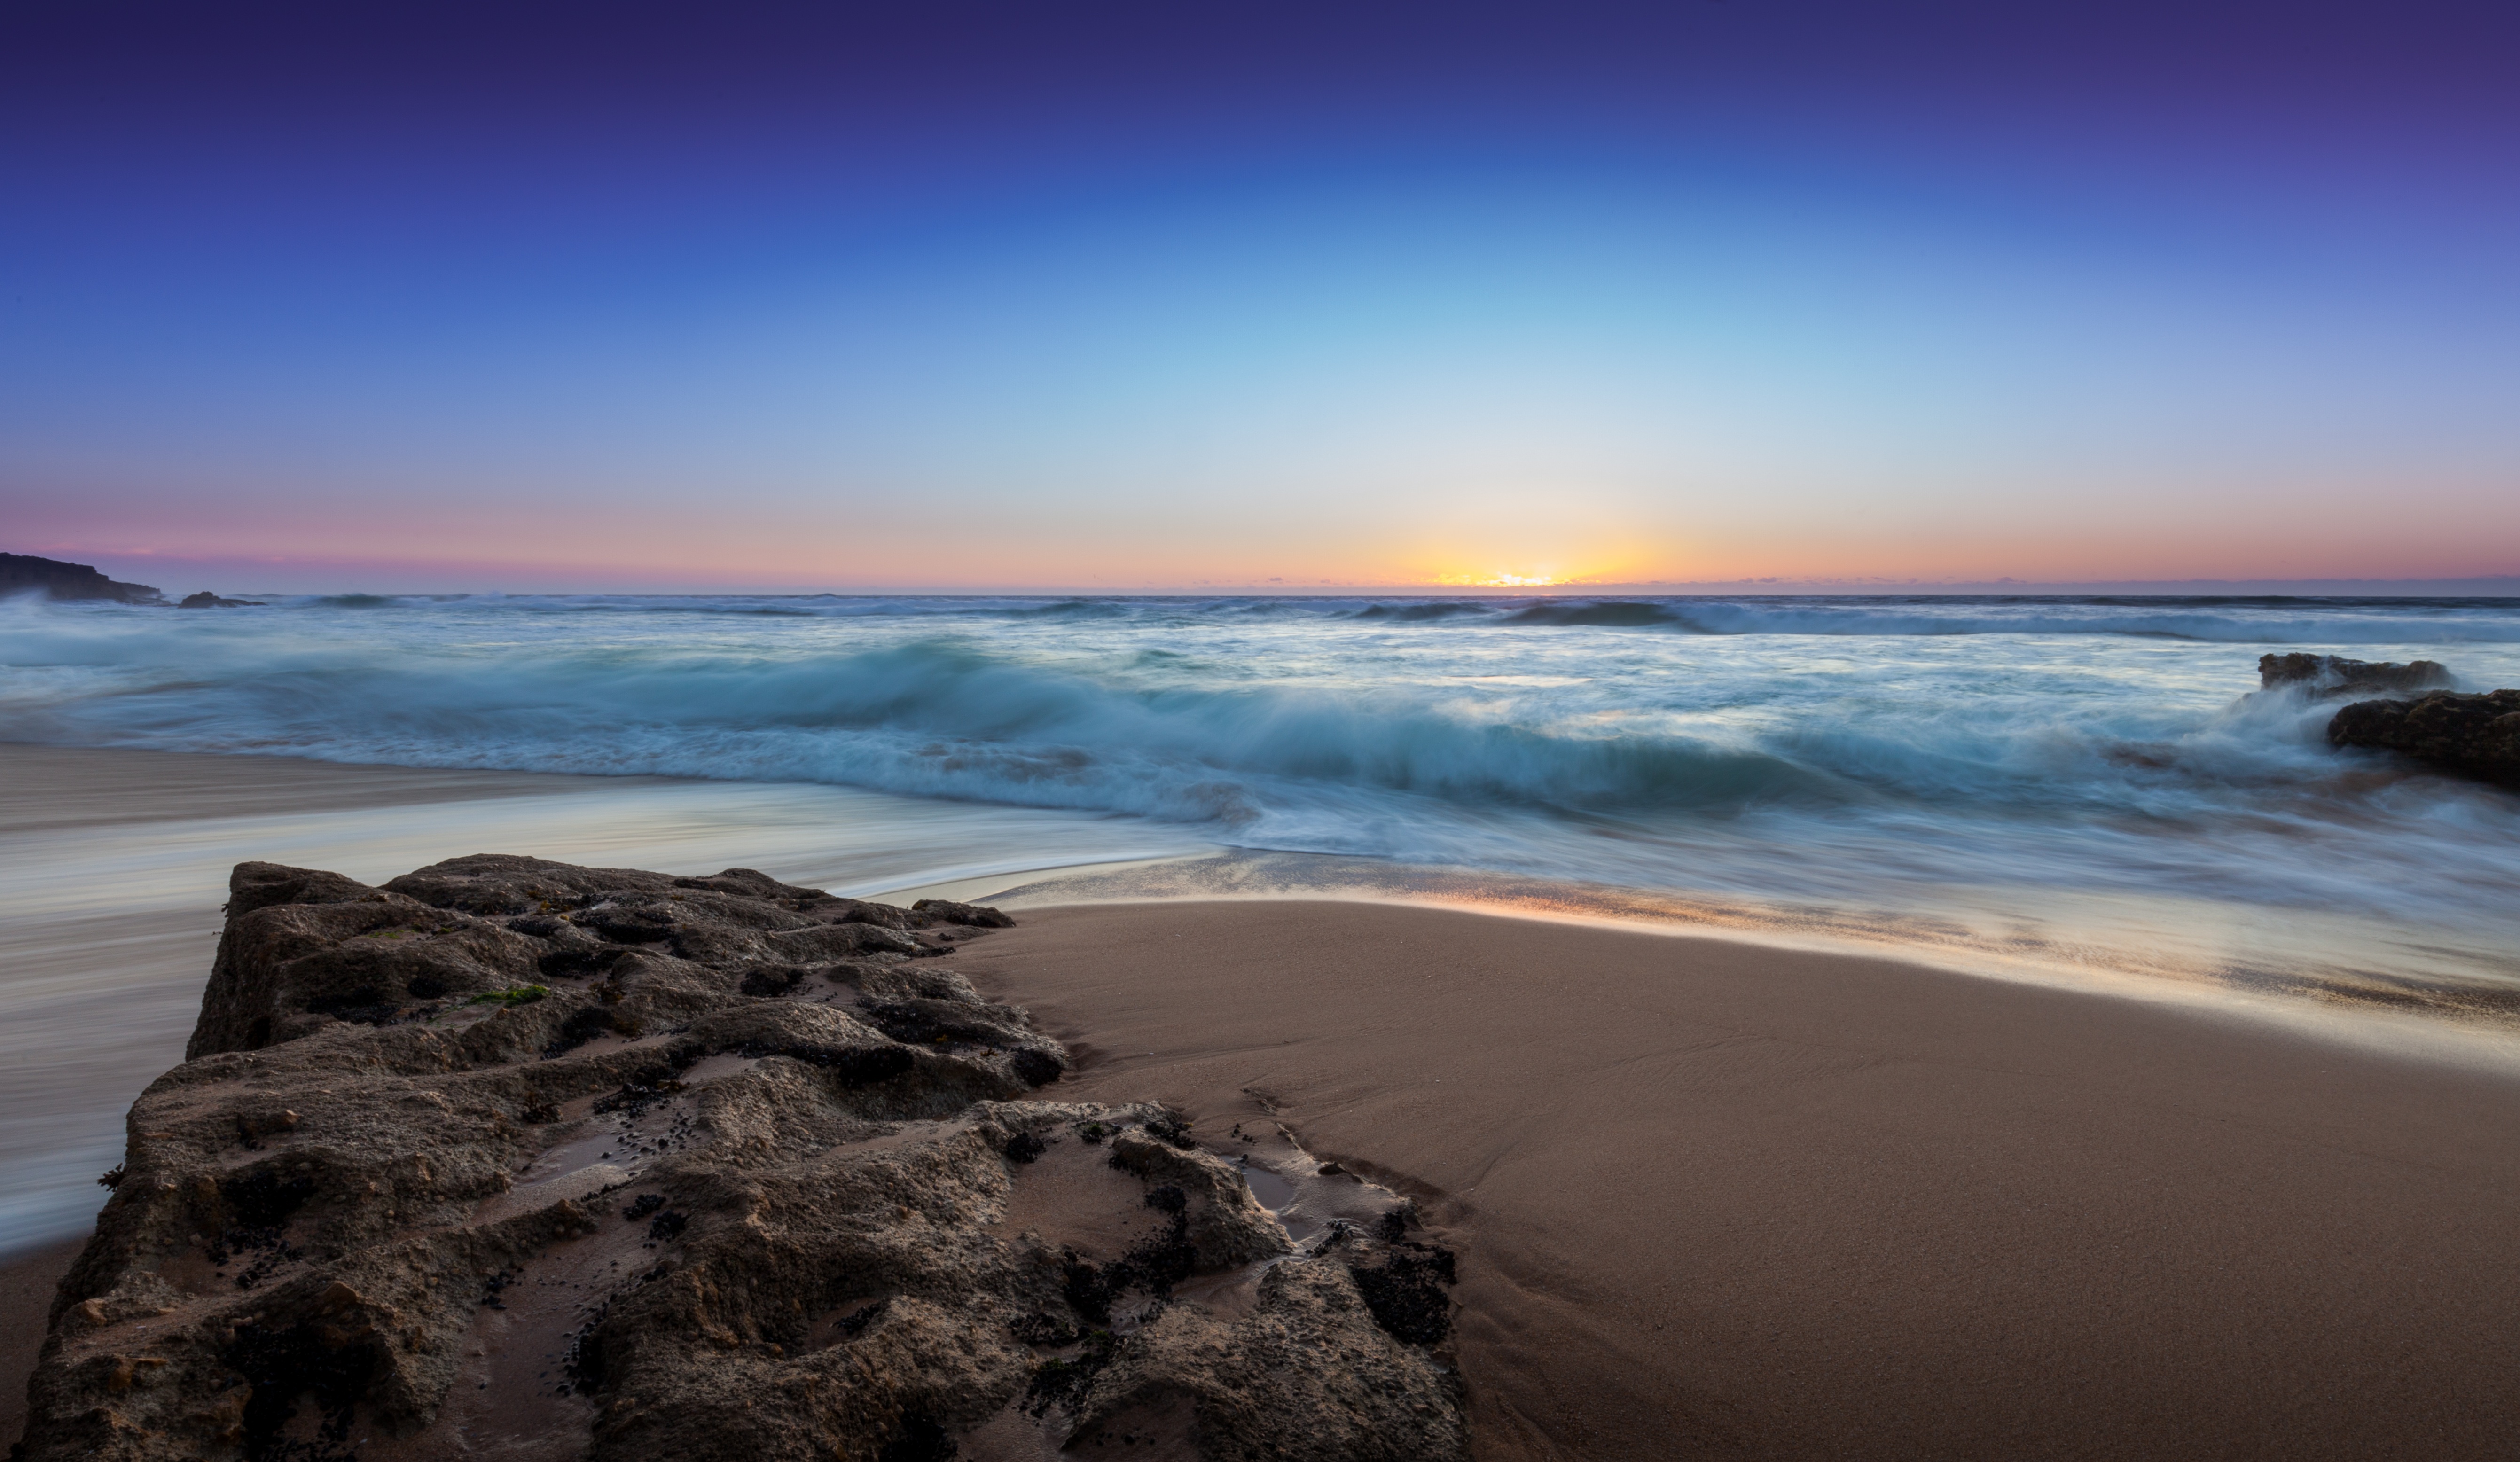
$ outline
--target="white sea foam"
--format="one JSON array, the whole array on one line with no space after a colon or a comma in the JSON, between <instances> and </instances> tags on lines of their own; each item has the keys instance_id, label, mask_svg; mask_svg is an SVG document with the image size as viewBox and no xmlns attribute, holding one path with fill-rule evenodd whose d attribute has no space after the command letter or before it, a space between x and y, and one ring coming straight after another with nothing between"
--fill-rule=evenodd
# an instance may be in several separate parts
<instances>
[{"instance_id":1,"label":"white sea foam","mask_svg":"<svg viewBox=\"0 0 2520 1462\"><path fill-rule=\"evenodd\" d=\"M2272 647L2444 660L2470 685L2520 685L2520 603L2476 600L1779 599L1594 600L448 598L340 597L208 613L17 601L0 607L0 737L406 764L825 782L931 797L1145 818L1209 840L1853 908L1987 909L2013 890L2356 913L2386 934L2357 957L2384 969L2417 956L2484 979L2508 975L2520 926L2520 801L2325 747L2326 703L2254 690L2256 655Z\"/></svg>"}]
</instances>

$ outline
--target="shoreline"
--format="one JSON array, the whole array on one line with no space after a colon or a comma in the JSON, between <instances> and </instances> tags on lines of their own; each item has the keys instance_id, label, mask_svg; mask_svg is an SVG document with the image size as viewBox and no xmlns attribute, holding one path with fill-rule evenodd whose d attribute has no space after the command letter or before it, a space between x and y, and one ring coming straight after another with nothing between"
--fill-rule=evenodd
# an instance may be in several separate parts
<instances>
[{"instance_id":1,"label":"shoreline","mask_svg":"<svg viewBox=\"0 0 2520 1462\"><path fill-rule=\"evenodd\" d=\"M1164 905L1035 908L961 961L989 997L1022 1005L1082 1058L1075 1093L1168 1101L1207 1131L1257 1116L1284 1123L1315 1152L1419 1200L1434 1230L1462 1253L1461 1351L1481 1459L1672 1455L2483 1456L2520 1420L2506 1318L2520 1304L2500 1234L2520 1189L2520 1081L2320 1042L2235 1020L1901 963L1373 905Z\"/></svg>"},{"instance_id":2,"label":"shoreline","mask_svg":"<svg viewBox=\"0 0 2520 1462\"><path fill-rule=\"evenodd\" d=\"M2419 968L2419 957L2384 970L2341 960L2334 938L2349 919L2319 911L2195 904L2168 930L2151 908L2153 941L2139 957L2111 920L2137 911L2094 895L2080 914L2058 900L2033 919L2004 929L1991 914L1982 928L1938 914L1905 915L1870 908L1836 908L1321 854L1225 850L1215 855L1159 860L1125 867L1078 867L1036 881L970 880L953 897L991 897L1011 908L1147 902L1340 902L1453 910L1552 923L1749 943L1792 953L1899 960L1981 977L2246 1015L2344 1040L2403 1046L2459 1044L2464 1037L2498 1044L2520 1034L2520 963L2504 957L2493 977ZM2211 928L2226 944L2199 943L2197 931Z\"/></svg>"},{"instance_id":3,"label":"shoreline","mask_svg":"<svg viewBox=\"0 0 2520 1462\"><path fill-rule=\"evenodd\" d=\"M2333 1041L2217 1002L2157 1000L1702 933L1393 902L1270 899L1056 904L1063 881L989 875L949 885L1014 887L1017 921L952 959L989 998L1025 1007L1080 1063L1045 1099L1173 1102L1212 1147L1238 1122L1282 1122L1314 1153L1418 1201L1433 1234L1462 1253L1458 1340L1482 1461L1666 1455L1676 1447L1741 1456L2452 1456L2487 1453L2520 1419L2520 1379L2505 1333L2520 1288L2502 1261L2502 1230L2520 1193L2520 1044L2473 1032L2492 1062L2462 1062L2440 1041ZM68 1244L0 1255L0 1315L37 1332ZM158 938L189 1028L209 954L189 926ZM108 1037L130 1036L129 988L86 993ZM157 753L105 753L94 798ZM432 835L455 836L500 802L466 797ZM215 796L244 758L200 757ZM362 827L388 805L353 800L332 813ZM137 1091L172 1055L117 1077Z\"/></svg>"},{"instance_id":4,"label":"shoreline","mask_svg":"<svg viewBox=\"0 0 2520 1462\"><path fill-rule=\"evenodd\" d=\"M1394 905L1270 902L1038 907L952 958L986 997L1025 1006L1077 1063L1042 1099L1175 1105L1213 1151L1237 1124L1281 1123L1312 1153L1417 1201L1432 1238L1462 1253L1456 1338L1481 1462L1565 1457L1935 1455L2481 1456L2520 1416L2502 1325L2520 1292L2499 1262L2501 1224L2520 1189L2520 1082L2303 1039L2250 1022L1890 961ZM35 1334L71 1244L0 1260L7 1319Z\"/></svg>"},{"instance_id":5,"label":"shoreline","mask_svg":"<svg viewBox=\"0 0 2520 1462\"><path fill-rule=\"evenodd\" d=\"M0 743L0 1253L85 1231L104 1195L92 1183L124 1150L123 1114L147 1082L178 1061L198 1011L234 863L262 859L380 879L442 859L486 850L530 848L583 864L707 872L742 864L842 892L978 876L1002 886L1027 869L1163 849L1161 831L1008 809L933 804L836 787L346 765L305 759Z\"/></svg>"},{"instance_id":6,"label":"shoreline","mask_svg":"<svg viewBox=\"0 0 2520 1462\"><path fill-rule=\"evenodd\" d=\"M1866 908L1839 908L1336 855L1239 849L1182 839L1133 819L1094 818L1128 834L1044 840L1039 852L1010 858L985 829L947 827L958 856L986 867L918 868L917 860L823 851L827 829L805 825L784 802L828 798L832 820L938 808L978 822L994 817L1062 819L1043 810L870 792L835 785L336 763L312 759L0 742L0 877L49 874L23 854L23 844L103 844L159 886L168 870L129 852L149 824L181 823L180 842L228 841L232 856L193 860L222 879L228 861L262 857L387 876L424 861L526 840L550 856L596 864L717 866L729 859L851 897L998 901L1012 908L1164 900L1350 901L1752 943L1797 953L1899 959L1994 978L2243 1013L2362 1043L2418 1047L2520 1034L2520 962L2496 980L2421 971L2419 950L2402 969L2332 963L2336 919L2316 911L2201 905L2177 916L2188 940L2162 939L2140 957L2093 930L2129 914L2103 899L2080 913L2059 902L2038 916L2045 935ZM195 878L204 891L185 900L148 889L159 909L208 910L217 879ZM2236 917L2249 926L2235 944L2195 946L2194 929L2230 926ZM127 919L129 899L90 902L93 911ZM352 831L361 817L386 824L382 839ZM1128 843L1170 842L1161 852L1131 852ZM742 819L788 823L755 831Z\"/></svg>"}]
</instances>

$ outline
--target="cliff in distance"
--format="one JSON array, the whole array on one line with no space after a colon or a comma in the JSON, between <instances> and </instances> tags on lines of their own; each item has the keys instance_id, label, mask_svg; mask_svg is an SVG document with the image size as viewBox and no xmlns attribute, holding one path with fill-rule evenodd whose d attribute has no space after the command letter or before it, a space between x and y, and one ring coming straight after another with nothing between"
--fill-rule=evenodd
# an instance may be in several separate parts
<instances>
[{"instance_id":1,"label":"cliff in distance","mask_svg":"<svg viewBox=\"0 0 2520 1462\"><path fill-rule=\"evenodd\" d=\"M164 597L156 587L113 581L92 566L29 555L0 553L0 597L38 590L57 599L108 600L128 603L160 603Z\"/></svg>"}]
</instances>

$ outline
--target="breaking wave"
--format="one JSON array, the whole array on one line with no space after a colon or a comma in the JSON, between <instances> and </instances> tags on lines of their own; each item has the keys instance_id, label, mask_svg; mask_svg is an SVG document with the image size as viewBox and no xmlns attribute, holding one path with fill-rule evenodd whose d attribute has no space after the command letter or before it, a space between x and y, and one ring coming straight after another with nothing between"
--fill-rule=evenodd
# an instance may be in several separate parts
<instances>
[{"instance_id":1,"label":"breaking wave","mask_svg":"<svg viewBox=\"0 0 2520 1462\"><path fill-rule=\"evenodd\" d=\"M2520 883L2520 801L2327 749L2324 702L2253 688L2261 650L2296 646L2446 661L2471 685L2520 683L2520 605L2478 600L1767 599L541 598L337 597L212 612L16 602L0 604L0 738L412 765L836 783L929 797L1154 819L1240 847L1353 854L1652 888L1740 891L1910 908L1956 885L2066 889L2501 921Z\"/></svg>"},{"instance_id":2,"label":"breaking wave","mask_svg":"<svg viewBox=\"0 0 2520 1462\"><path fill-rule=\"evenodd\" d=\"M928 598L816 596L344 596L269 597L283 610L428 607L474 615L742 617L831 620L1008 621L1104 621L1118 626L1158 629L1258 619L1380 627L1419 626L1453 632L1606 629L1709 636L1832 637L2090 636L2268 645L2520 644L2520 600L2477 598L2172 598L1906 596L1844 597L1463 598L973 597Z\"/></svg>"},{"instance_id":3,"label":"breaking wave","mask_svg":"<svg viewBox=\"0 0 2520 1462\"><path fill-rule=\"evenodd\" d=\"M1493 617L1497 611L1493 605L1472 602L1439 601L1393 604L1373 603L1355 611L1353 617L1359 620L1385 620L1397 623L1419 623L1465 617Z\"/></svg>"}]
</instances>

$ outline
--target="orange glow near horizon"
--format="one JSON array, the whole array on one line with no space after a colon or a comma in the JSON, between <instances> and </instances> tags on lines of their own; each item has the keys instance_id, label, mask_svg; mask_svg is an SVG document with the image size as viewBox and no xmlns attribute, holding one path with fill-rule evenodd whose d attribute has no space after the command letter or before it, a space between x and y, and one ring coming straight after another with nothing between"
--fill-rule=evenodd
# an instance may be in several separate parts
<instances>
[{"instance_id":1,"label":"orange glow near horizon","mask_svg":"<svg viewBox=\"0 0 2520 1462\"><path fill-rule=\"evenodd\" d=\"M153 511L148 538L95 532L84 498L59 494L23 516L6 550L101 564L117 577L190 591L952 593L1342 592L1579 592L1667 585L1898 586L2446 579L2512 574L2520 565L2498 549L2520 525L2520 499L2468 503L2475 532L2451 545L2420 519L2358 511L2270 513L2257 502L2048 493L1911 504L1892 519L1815 491L1786 516L1677 492L1659 503L1558 488L1467 504L1457 493L1440 502L1389 489L1338 497L1325 492L1093 511L1062 503L894 500L837 521L825 504L797 505L775 535L760 527L770 508L696 517L649 509L589 515L576 493L493 505L482 492L442 492L431 515L398 520L387 551L370 513L338 504L282 497L248 511ZM950 553L938 553L937 521L956 523Z\"/></svg>"},{"instance_id":2,"label":"orange glow near horizon","mask_svg":"<svg viewBox=\"0 0 2520 1462\"><path fill-rule=\"evenodd\" d=\"M1433 582L1445 587L1536 588L1555 586L1569 581L1548 573L1525 575L1499 572L1484 575L1470 574L1449 574L1440 576Z\"/></svg>"}]
</instances>

